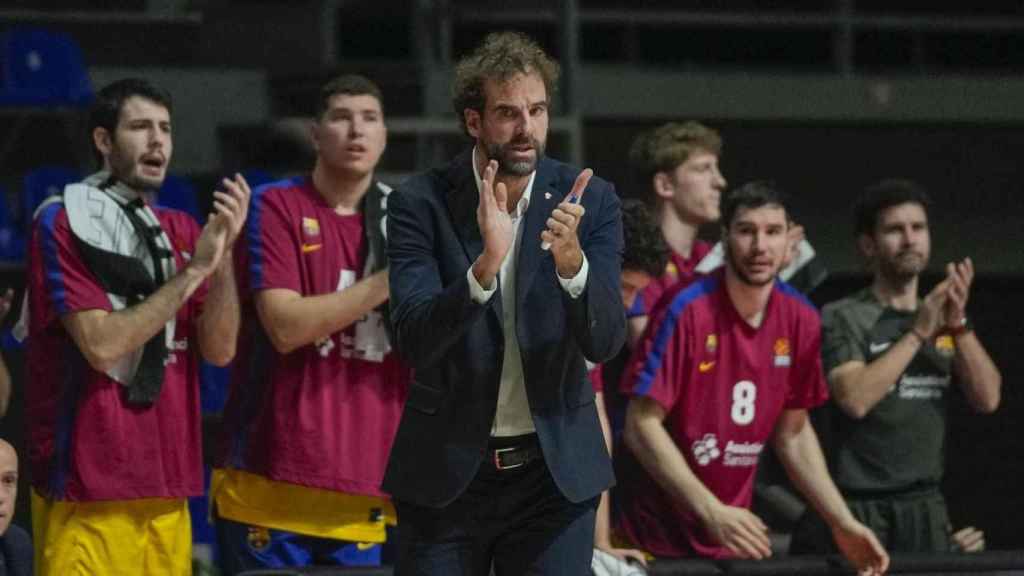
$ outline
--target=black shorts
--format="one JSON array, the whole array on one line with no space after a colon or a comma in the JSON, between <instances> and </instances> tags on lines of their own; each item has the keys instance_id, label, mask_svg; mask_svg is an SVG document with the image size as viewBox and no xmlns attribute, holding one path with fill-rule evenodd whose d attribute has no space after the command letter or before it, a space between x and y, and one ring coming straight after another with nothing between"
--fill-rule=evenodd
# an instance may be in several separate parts
<instances>
[{"instance_id":1,"label":"black shorts","mask_svg":"<svg viewBox=\"0 0 1024 576\"><path fill-rule=\"evenodd\" d=\"M848 498L847 503L855 517L874 531L884 548L890 552L938 552L951 550L951 528L947 508L941 492L936 488L923 489L870 498ZM823 520L812 510L808 509L795 528L790 547L790 554L831 554L837 552L830 530Z\"/></svg>"}]
</instances>

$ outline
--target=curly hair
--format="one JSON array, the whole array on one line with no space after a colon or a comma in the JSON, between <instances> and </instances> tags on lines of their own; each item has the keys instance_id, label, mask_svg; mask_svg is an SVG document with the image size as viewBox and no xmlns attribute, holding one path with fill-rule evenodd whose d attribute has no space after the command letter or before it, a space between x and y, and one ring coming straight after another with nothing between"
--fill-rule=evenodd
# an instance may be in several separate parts
<instances>
[{"instance_id":1,"label":"curly hair","mask_svg":"<svg viewBox=\"0 0 1024 576\"><path fill-rule=\"evenodd\" d=\"M452 104L464 132L469 135L465 122L464 110L471 109L482 113L486 103L484 85L488 79L504 81L518 74L537 74L544 83L549 103L556 90L560 69L558 64L548 56L536 42L523 34L516 32L490 33L479 47L457 62L452 90Z\"/></svg>"},{"instance_id":2,"label":"curly hair","mask_svg":"<svg viewBox=\"0 0 1024 576\"><path fill-rule=\"evenodd\" d=\"M636 199L623 199L621 208L624 242L622 270L637 270L658 278L663 273L669 257L669 250L655 219L649 208L643 201Z\"/></svg>"},{"instance_id":3,"label":"curly hair","mask_svg":"<svg viewBox=\"0 0 1024 576\"><path fill-rule=\"evenodd\" d=\"M670 172L688 160L690 156L699 151L710 153L719 157L722 149L722 139L717 131L696 121L688 121L683 123L673 122L667 123L656 128L642 133L632 143L629 154L629 160L638 184L645 189L649 189L654 175L659 172Z\"/></svg>"}]
</instances>

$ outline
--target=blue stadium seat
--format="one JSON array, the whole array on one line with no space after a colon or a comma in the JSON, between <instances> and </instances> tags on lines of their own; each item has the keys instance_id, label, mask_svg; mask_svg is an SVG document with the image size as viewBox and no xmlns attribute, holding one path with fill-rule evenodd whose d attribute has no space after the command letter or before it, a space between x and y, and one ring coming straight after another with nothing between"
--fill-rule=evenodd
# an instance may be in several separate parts
<instances>
[{"instance_id":1,"label":"blue stadium seat","mask_svg":"<svg viewBox=\"0 0 1024 576\"><path fill-rule=\"evenodd\" d=\"M17 106L86 106L93 100L94 95L79 46L71 37L39 28L13 28L0 35L0 105Z\"/></svg>"},{"instance_id":2,"label":"blue stadium seat","mask_svg":"<svg viewBox=\"0 0 1024 576\"><path fill-rule=\"evenodd\" d=\"M30 230L32 217L37 207L49 196L62 193L65 186L71 183L78 182L81 178L77 170L64 166L51 165L39 167L27 173L23 179L23 188L21 198L20 224L22 230L26 231Z\"/></svg>"},{"instance_id":3,"label":"blue stadium seat","mask_svg":"<svg viewBox=\"0 0 1024 576\"><path fill-rule=\"evenodd\" d=\"M200 213L196 192L191 182L184 177L168 174L157 194L156 205L180 210L193 216L198 222L203 223L205 219Z\"/></svg>"}]
</instances>

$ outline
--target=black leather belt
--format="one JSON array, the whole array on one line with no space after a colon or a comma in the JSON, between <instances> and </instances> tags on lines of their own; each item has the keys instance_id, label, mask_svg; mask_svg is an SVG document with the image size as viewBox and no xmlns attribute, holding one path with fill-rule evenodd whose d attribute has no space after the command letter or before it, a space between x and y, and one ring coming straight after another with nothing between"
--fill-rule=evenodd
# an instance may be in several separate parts
<instances>
[{"instance_id":1,"label":"black leather belt","mask_svg":"<svg viewBox=\"0 0 1024 576\"><path fill-rule=\"evenodd\" d=\"M519 468L533 461L544 457L535 434L521 437L507 438L492 438L488 445L487 453L495 469L501 471Z\"/></svg>"}]
</instances>

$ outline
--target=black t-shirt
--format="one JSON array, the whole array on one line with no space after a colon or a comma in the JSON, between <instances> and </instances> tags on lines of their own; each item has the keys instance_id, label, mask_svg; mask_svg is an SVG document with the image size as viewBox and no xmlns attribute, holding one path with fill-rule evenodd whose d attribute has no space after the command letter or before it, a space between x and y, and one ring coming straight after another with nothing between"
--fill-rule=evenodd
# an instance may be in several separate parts
<instances>
[{"instance_id":1,"label":"black t-shirt","mask_svg":"<svg viewBox=\"0 0 1024 576\"><path fill-rule=\"evenodd\" d=\"M833 427L832 450L828 451L834 480L841 490L848 492L896 491L939 484L943 473L943 458L947 408L955 343L950 335L935 337L922 347L885 397L860 420L850 418L837 409L832 417ZM823 365L827 373L837 366L850 361L873 362L910 329L915 313L899 311L883 306L868 288L852 296L828 305L823 309Z\"/></svg>"}]
</instances>

